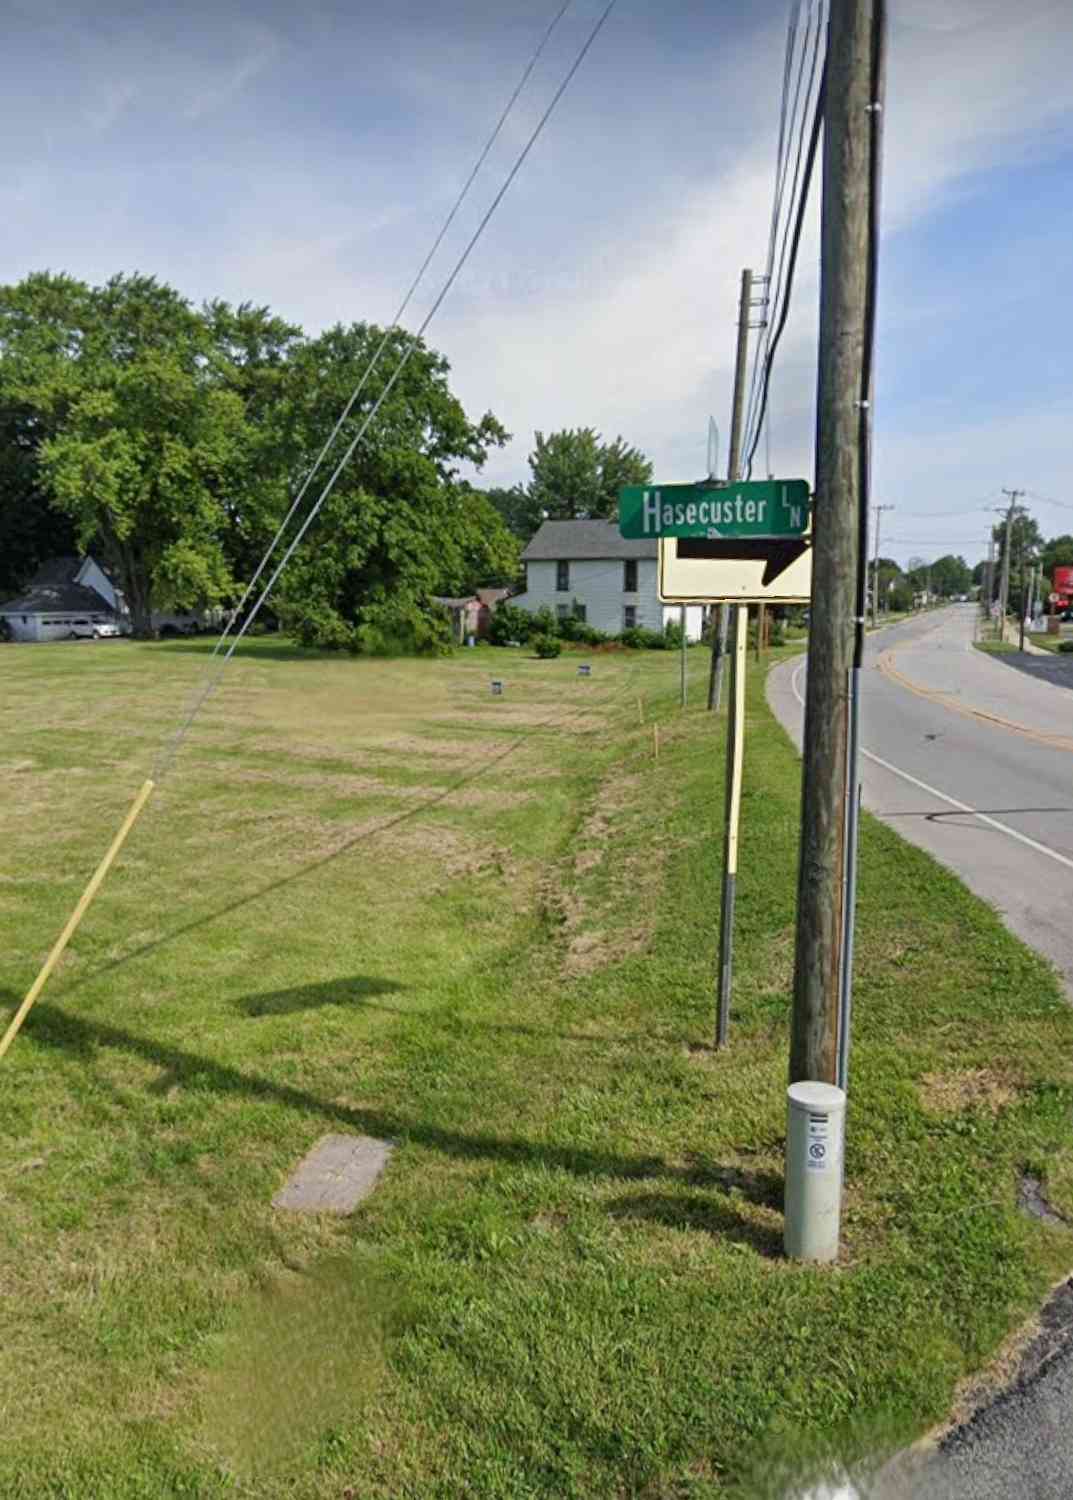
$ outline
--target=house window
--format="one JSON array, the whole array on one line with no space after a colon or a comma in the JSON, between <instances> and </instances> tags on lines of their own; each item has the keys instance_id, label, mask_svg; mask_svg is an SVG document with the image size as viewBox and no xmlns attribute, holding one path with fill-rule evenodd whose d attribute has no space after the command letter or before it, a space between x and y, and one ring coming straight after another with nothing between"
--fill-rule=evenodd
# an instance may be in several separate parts
<instances>
[{"instance_id":1,"label":"house window","mask_svg":"<svg viewBox=\"0 0 1073 1500\"><path fill-rule=\"evenodd\" d=\"M637 592L638 586L638 567L636 558L624 561L624 573L623 588L624 592L631 593Z\"/></svg>"},{"instance_id":2,"label":"house window","mask_svg":"<svg viewBox=\"0 0 1073 1500\"><path fill-rule=\"evenodd\" d=\"M568 605L560 603L556 607L557 619L561 622L567 620L570 616L571 611Z\"/></svg>"},{"instance_id":3,"label":"house window","mask_svg":"<svg viewBox=\"0 0 1073 1500\"><path fill-rule=\"evenodd\" d=\"M585 622L587 617L587 609L586 605L575 600L573 606L573 614L574 618L581 622Z\"/></svg>"},{"instance_id":4,"label":"house window","mask_svg":"<svg viewBox=\"0 0 1073 1500\"><path fill-rule=\"evenodd\" d=\"M636 605L625 605L623 611L623 617L624 629L634 629L637 625L637 618L638 610Z\"/></svg>"},{"instance_id":5,"label":"house window","mask_svg":"<svg viewBox=\"0 0 1073 1500\"><path fill-rule=\"evenodd\" d=\"M564 592L568 591L570 586L569 575L569 561L557 561L556 568L556 588L558 592Z\"/></svg>"}]
</instances>

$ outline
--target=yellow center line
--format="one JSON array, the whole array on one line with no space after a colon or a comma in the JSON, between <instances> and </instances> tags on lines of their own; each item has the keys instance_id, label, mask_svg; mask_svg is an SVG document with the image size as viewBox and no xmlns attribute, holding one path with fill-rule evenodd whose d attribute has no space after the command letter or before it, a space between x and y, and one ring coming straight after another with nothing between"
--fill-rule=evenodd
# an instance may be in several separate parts
<instances>
[{"instance_id":1,"label":"yellow center line","mask_svg":"<svg viewBox=\"0 0 1073 1500\"><path fill-rule=\"evenodd\" d=\"M940 705L963 716L1006 729L1042 745L1065 751L1073 751L1073 738L1041 731L1002 716L968 706L948 693L926 687L913 681L895 667L893 659L896 648L889 648L877 657L877 669L886 677L917 696Z\"/></svg>"}]
</instances>

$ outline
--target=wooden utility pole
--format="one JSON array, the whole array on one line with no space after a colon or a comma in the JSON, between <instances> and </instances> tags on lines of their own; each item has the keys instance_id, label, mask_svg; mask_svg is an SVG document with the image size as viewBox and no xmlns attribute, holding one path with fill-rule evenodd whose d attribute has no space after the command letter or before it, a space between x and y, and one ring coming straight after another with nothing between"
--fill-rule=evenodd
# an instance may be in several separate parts
<instances>
[{"instance_id":1,"label":"wooden utility pole","mask_svg":"<svg viewBox=\"0 0 1073 1500\"><path fill-rule=\"evenodd\" d=\"M993 532L989 530L988 547L988 556L985 575L986 583L986 596L985 613L989 626L992 618L993 591L994 555L994 541Z\"/></svg>"},{"instance_id":2,"label":"wooden utility pole","mask_svg":"<svg viewBox=\"0 0 1073 1500\"><path fill-rule=\"evenodd\" d=\"M847 906L846 829L850 794L849 738L850 674L853 667L859 569L863 565L860 529L862 454L866 449L869 388L870 232L878 188L873 169L873 133L881 79L873 76L882 0L830 0L824 116L821 275L813 573L803 761L802 823L789 1080L838 1081L838 1027Z\"/></svg>"},{"instance_id":3,"label":"wooden utility pole","mask_svg":"<svg viewBox=\"0 0 1073 1500\"><path fill-rule=\"evenodd\" d=\"M1006 512L1006 525L1000 591L1000 639L1005 639L1005 625L1008 603L1012 526L1019 496L1025 492L1021 490L1004 488L1002 492L1011 499Z\"/></svg>"},{"instance_id":4,"label":"wooden utility pole","mask_svg":"<svg viewBox=\"0 0 1073 1500\"><path fill-rule=\"evenodd\" d=\"M872 617L873 629L878 625L879 562L881 513L895 508L891 505L875 505L873 509L875 516L874 555L873 574L872 605Z\"/></svg>"},{"instance_id":5,"label":"wooden utility pole","mask_svg":"<svg viewBox=\"0 0 1073 1500\"><path fill-rule=\"evenodd\" d=\"M740 478L742 433L747 379L748 341L752 302L753 276L751 269L744 269L741 276L737 344L728 461L728 478L731 482ZM720 703L723 665L726 654L730 607L722 604L718 609L718 618L712 633L708 704L710 710L718 709Z\"/></svg>"}]
</instances>

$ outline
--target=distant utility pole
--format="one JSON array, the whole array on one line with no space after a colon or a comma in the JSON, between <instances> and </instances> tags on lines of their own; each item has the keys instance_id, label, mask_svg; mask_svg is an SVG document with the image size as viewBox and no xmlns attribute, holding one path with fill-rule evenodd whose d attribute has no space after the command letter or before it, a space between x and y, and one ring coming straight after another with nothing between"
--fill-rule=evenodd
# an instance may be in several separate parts
<instances>
[{"instance_id":1,"label":"distant utility pole","mask_svg":"<svg viewBox=\"0 0 1073 1500\"><path fill-rule=\"evenodd\" d=\"M1000 592L1000 639L1004 639L1006 614L1008 605L1011 544L1012 540L1012 525L1018 506L1018 498L1025 492L1021 490L1004 488L1002 492L1009 497L1010 503L1006 511L1006 524Z\"/></svg>"},{"instance_id":2,"label":"distant utility pole","mask_svg":"<svg viewBox=\"0 0 1073 1500\"><path fill-rule=\"evenodd\" d=\"M872 508L876 518L875 522L872 611L873 629L878 625L879 562L881 512L894 510L893 505L877 505Z\"/></svg>"},{"instance_id":3,"label":"distant utility pole","mask_svg":"<svg viewBox=\"0 0 1073 1500\"><path fill-rule=\"evenodd\" d=\"M986 603L985 612L989 623L991 619L994 590L994 582L993 578L994 568L994 541L993 532L989 531L988 546L988 556L985 573L986 587Z\"/></svg>"},{"instance_id":4,"label":"distant utility pole","mask_svg":"<svg viewBox=\"0 0 1073 1500\"><path fill-rule=\"evenodd\" d=\"M740 477L741 446L747 375L748 341L752 305L753 273L750 269L743 269L741 277L737 345L728 460L728 479L732 482ZM730 606L725 605L718 606L718 623L712 633L708 707L715 710L720 706L723 664L726 653Z\"/></svg>"},{"instance_id":5,"label":"distant utility pole","mask_svg":"<svg viewBox=\"0 0 1073 1500\"><path fill-rule=\"evenodd\" d=\"M830 0L825 81L817 442L810 635L803 755L804 766L789 1080L845 1084L851 990L857 799L857 708L863 637L863 571L867 565L867 538L862 515L869 479L871 376L874 320L885 9L883 0Z\"/></svg>"}]
</instances>

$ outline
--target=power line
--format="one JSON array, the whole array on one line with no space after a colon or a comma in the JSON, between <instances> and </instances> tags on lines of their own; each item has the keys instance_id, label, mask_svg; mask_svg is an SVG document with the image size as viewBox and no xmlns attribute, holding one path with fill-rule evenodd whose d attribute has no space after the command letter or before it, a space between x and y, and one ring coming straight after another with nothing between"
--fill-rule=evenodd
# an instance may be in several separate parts
<instances>
[{"instance_id":1,"label":"power line","mask_svg":"<svg viewBox=\"0 0 1073 1500\"><path fill-rule=\"evenodd\" d=\"M785 295L778 321L764 360L761 396L746 463L746 477L751 477L752 463L768 404L771 372L775 356L789 313L794 276L811 181L823 118L826 89L826 64L825 60L815 101L812 125L804 171L804 175L790 247Z\"/></svg>"},{"instance_id":2,"label":"power line","mask_svg":"<svg viewBox=\"0 0 1073 1500\"><path fill-rule=\"evenodd\" d=\"M789 25L775 185L766 272L767 287L763 333L755 352L746 419L746 444L749 454L749 469L758 442L763 416L761 412L761 372L767 362L772 340L772 326L779 318L784 296L788 305L796 246L791 255L788 283L783 287L791 223L794 217L810 103L819 108L819 101L813 99L822 29L824 7L821 2L815 9L816 30L813 36L808 81L799 116L798 109L813 17L811 0L799 58L789 131L784 132L791 60L796 38L799 4L792 11ZM775 269L775 250L791 154L795 161L792 183L783 230L777 273ZM811 166L806 162L806 176L802 192L807 196ZM791 139L795 130L797 135L796 152Z\"/></svg>"},{"instance_id":3,"label":"power line","mask_svg":"<svg viewBox=\"0 0 1073 1500\"><path fill-rule=\"evenodd\" d=\"M317 500L309 512L214 672L210 674L191 708L175 733L160 751L152 778L159 781L171 765L191 725L215 687L239 643L252 625L287 564L334 488L337 480L420 344L423 335L454 284L491 219L543 130L563 94L577 72L618 1L609 0L590 31L577 56L527 140L507 176L466 245L392 374L324 486Z\"/></svg>"},{"instance_id":4,"label":"power line","mask_svg":"<svg viewBox=\"0 0 1073 1500\"><path fill-rule=\"evenodd\" d=\"M1050 505L1060 509L1073 510L1073 504L1044 496L1032 491L1023 492L1031 499L1038 503Z\"/></svg>"},{"instance_id":5,"label":"power line","mask_svg":"<svg viewBox=\"0 0 1073 1500\"><path fill-rule=\"evenodd\" d=\"M792 72L797 30L802 0L795 0L789 15L776 154L775 179L764 281L766 286L764 329L770 328L770 313L773 297L772 282L783 194L789 157L788 130L792 131L803 61L800 68L793 112L789 108ZM758 383L764 338L763 333L756 344L747 407L746 430L748 433Z\"/></svg>"},{"instance_id":6,"label":"power line","mask_svg":"<svg viewBox=\"0 0 1073 1500\"><path fill-rule=\"evenodd\" d=\"M238 618L294 515L370 377L387 348L392 332L397 328L426 272L456 217L482 167L499 136L549 40L572 1L564 0L536 47L497 122L454 202L425 258L334 427L301 485L289 509L213 649L212 657L216 656Z\"/></svg>"}]
</instances>

